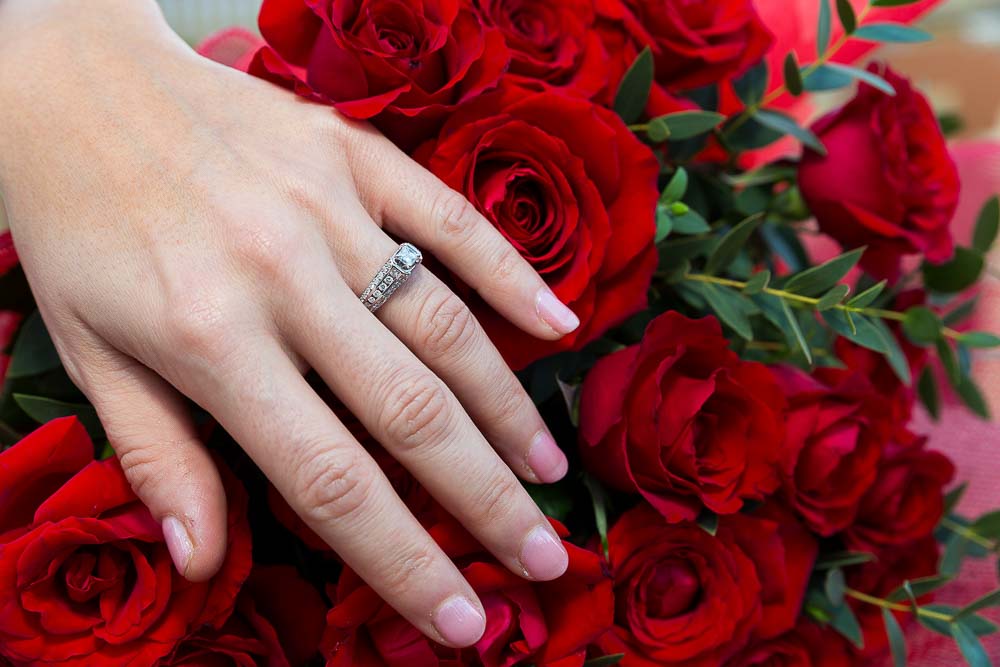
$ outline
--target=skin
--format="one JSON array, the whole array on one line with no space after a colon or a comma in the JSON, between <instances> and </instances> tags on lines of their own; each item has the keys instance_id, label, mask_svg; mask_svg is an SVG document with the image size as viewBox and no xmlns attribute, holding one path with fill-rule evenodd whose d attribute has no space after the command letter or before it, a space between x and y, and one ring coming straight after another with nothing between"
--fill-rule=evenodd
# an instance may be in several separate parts
<instances>
[{"instance_id":1,"label":"skin","mask_svg":"<svg viewBox=\"0 0 1000 667\"><path fill-rule=\"evenodd\" d=\"M516 478L548 483L563 477L568 465L532 403L463 302L423 266L374 317L356 297L403 238L432 253L515 324L541 339L557 339L579 324L500 234L465 201L371 129L270 85L200 58L169 30L152 0L3 0L0 11L0 190L24 269L68 373L97 409L130 483L159 521L178 570L194 582L212 577L225 555L225 500L217 470L196 433L184 396L209 411L249 454L303 519L394 607L428 636L450 646L470 646L485 629L481 602L459 572L408 511L376 464L302 377L312 367L376 438L505 565L526 579L553 580L567 568L566 551Z\"/></svg>"}]
</instances>

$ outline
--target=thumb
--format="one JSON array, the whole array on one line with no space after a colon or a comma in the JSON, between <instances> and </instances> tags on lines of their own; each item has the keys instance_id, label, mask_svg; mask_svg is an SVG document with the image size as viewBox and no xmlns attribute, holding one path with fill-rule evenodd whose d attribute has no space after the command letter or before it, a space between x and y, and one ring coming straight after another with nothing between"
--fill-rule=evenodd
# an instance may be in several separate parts
<instances>
[{"instance_id":1,"label":"thumb","mask_svg":"<svg viewBox=\"0 0 1000 667\"><path fill-rule=\"evenodd\" d=\"M225 494L218 471L208 452L199 439L189 410L182 396L168 383L148 368L116 351L103 349L98 372L82 373L86 379L84 391L97 410L110 442L135 493L162 525L165 540L176 567L186 579L202 582L214 575L222 565L226 551L227 515Z\"/></svg>"}]
</instances>

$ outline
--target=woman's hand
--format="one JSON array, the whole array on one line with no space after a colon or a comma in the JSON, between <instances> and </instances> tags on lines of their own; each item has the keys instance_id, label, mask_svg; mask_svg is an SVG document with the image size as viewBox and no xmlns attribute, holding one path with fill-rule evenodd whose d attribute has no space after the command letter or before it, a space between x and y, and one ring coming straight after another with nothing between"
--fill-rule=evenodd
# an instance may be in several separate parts
<instances>
[{"instance_id":1,"label":"woman's hand","mask_svg":"<svg viewBox=\"0 0 1000 667\"><path fill-rule=\"evenodd\" d=\"M512 572L544 581L562 574L568 561L561 543L515 477L546 483L562 477L568 465L529 398L462 302L424 267L373 317L356 297L397 246L388 233L431 252L513 322L540 338L558 338L578 322L495 229L468 204L374 131L265 83L199 58L167 29L153 2L6 0L0 12L0 183L18 250L43 315L70 376L94 404L134 489L160 521L176 565L190 580L210 577L225 555L225 501L217 471L195 431L182 394L208 410L238 441L308 524L389 602L427 635L455 647L473 644L485 629L482 606L460 573L410 514L371 458L302 377L311 366L378 440Z\"/></svg>"}]
</instances>

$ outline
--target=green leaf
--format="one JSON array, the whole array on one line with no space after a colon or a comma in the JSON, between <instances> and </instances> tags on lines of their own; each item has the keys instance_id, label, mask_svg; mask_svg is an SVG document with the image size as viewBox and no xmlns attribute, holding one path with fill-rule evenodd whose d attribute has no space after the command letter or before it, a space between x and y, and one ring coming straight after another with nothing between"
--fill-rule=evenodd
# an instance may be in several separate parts
<instances>
[{"instance_id":1,"label":"green leaf","mask_svg":"<svg viewBox=\"0 0 1000 667\"><path fill-rule=\"evenodd\" d=\"M757 105L762 99L767 90L769 79L768 65L766 59L749 70L734 82L734 90L742 102L748 107Z\"/></svg>"},{"instance_id":2,"label":"green leaf","mask_svg":"<svg viewBox=\"0 0 1000 667\"><path fill-rule=\"evenodd\" d=\"M964 623L951 623L951 632L963 656L970 667L992 667L992 663L978 637Z\"/></svg>"},{"instance_id":3,"label":"green leaf","mask_svg":"<svg viewBox=\"0 0 1000 667\"><path fill-rule=\"evenodd\" d=\"M914 4L922 0L873 0L870 4L874 7L893 7Z\"/></svg>"},{"instance_id":4,"label":"green leaf","mask_svg":"<svg viewBox=\"0 0 1000 667\"><path fill-rule=\"evenodd\" d=\"M980 636L991 634L998 630L997 625L984 617L979 615L971 615L964 618L961 624L967 626L975 635ZM928 617L922 615L917 617L921 625L940 634L950 636L950 624L942 620ZM959 608L952 605L942 604L929 604L921 608L948 616L953 616L958 613Z\"/></svg>"},{"instance_id":5,"label":"green leaf","mask_svg":"<svg viewBox=\"0 0 1000 667\"><path fill-rule=\"evenodd\" d=\"M672 217L673 227L673 231L678 234L689 235L709 233L712 227L698 213L693 210L689 210L686 214Z\"/></svg>"},{"instance_id":6,"label":"green leaf","mask_svg":"<svg viewBox=\"0 0 1000 667\"><path fill-rule=\"evenodd\" d=\"M950 327L962 323L974 314L978 301L978 297L974 297L967 300L952 310L944 316L943 321L945 325Z\"/></svg>"},{"instance_id":7,"label":"green leaf","mask_svg":"<svg viewBox=\"0 0 1000 667\"><path fill-rule=\"evenodd\" d=\"M936 421L940 418L940 394L938 390L937 383L933 370L929 366L924 368L917 385L917 391L922 403L930 416Z\"/></svg>"},{"instance_id":8,"label":"green leaf","mask_svg":"<svg viewBox=\"0 0 1000 667\"><path fill-rule=\"evenodd\" d=\"M964 404L975 414L985 420L990 420L990 411L987 403L981 392L973 380L969 376L964 376L955 388L956 393L958 394Z\"/></svg>"},{"instance_id":9,"label":"green leaf","mask_svg":"<svg viewBox=\"0 0 1000 667\"><path fill-rule=\"evenodd\" d=\"M987 608L1000 606L1000 590L995 590L982 596L959 610L955 615L955 620L960 620L974 613Z\"/></svg>"},{"instance_id":10,"label":"green leaf","mask_svg":"<svg viewBox=\"0 0 1000 667\"><path fill-rule=\"evenodd\" d=\"M771 272L766 269L754 274L746 283L746 286L743 288L742 293L749 296L758 294L768 287L771 279Z\"/></svg>"},{"instance_id":11,"label":"green leaf","mask_svg":"<svg viewBox=\"0 0 1000 667\"><path fill-rule=\"evenodd\" d=\"M625 656L624 652L591 659L584 662L584 667L609 667L613 665L617 665Z\"/></svg>"},{"instance_id":12,"label":"green leaf","mask_svg":"<svg viewBox=\"0 0 1000 667\"><path fill-rule=\"evenodd\" d=\"M824 581L824 591L827 597L836 608L844 605L844 598L846 591L846 582L844 574L842 570L838 568L833 568L828 571Z\"/></svg>"},{"instance_id":13,"label":"green leaf","mask_svg":"<svg viewBox=\"0 0 1000 667\"><path fill-rule=\"evenodd\" d=\"M815 297L830 289L852 269L857 265L865 249L861 248L843 254L819 265L806 270L791 277L785 284L784 290L806 296Z\"/></svg>"},{"instance_id":14,"label":"green leaf","mask_svg":"<svg viewBox=\"0 0 1000 667\"><path fill-rule=\"evenodd\" d=\"M950 344L947 340L943 338L937 342L936 348L940 360L952 387L956 387L961 382L961 375L957 361L953 350Z\"/></svg>"},{"instance_id":15,"label":"green leaf","mask_svg":"<svg viewBox=\"0 0 1000 667\"><path fill-rule=\"evenodd\" d=\"M791 136L823 156L827 155L827 151L821 140L810 130L799 125L797 121L785 114L772 110L762 109L757 112L754 117L758 123L777 132Z\"/></svg>"},{"instance_id":16,"label":"green leaf","mask_svg":"<svg viewBox=\"0 0 1000 667\"><path fill-rule=\"evenodd\" d=\"M845 551L826 554L818 559L814 567L815 570L820 571L863 564L877 560L874 554L866 552L862 552Z\"/></svg>"},{"instance_id":17,"label":"green leaf","mask_svg":"<svg viewBox=\"0 0 1000 667\"><path fill-rule=\"evenodd\" d=\"M803 81L804 89L811 92L821 92L841 89L853 84L856 78L835 67L830 64L824 64L816 67L806 74Z\"/></svg>"},{"instance_id":18,"label":"green leaf","mask_svg":"<svg viewBox=\"0 0 1000 667\"><path fill-rule=\"evenodd\" d=\"M62 365L57 352L50 338L40 313L36 310L25 321L21 327L11 353L11 359L5 376L9 379L14 379L35 376L58 368Z\"/></svg>"},{"instance_id":19,"label":"green leaf","mask_svg":"<svg viewBox=\"0 0 1000 667\"><path fill-rule=\"evenodd\" d=\"M883 292L887 284L887 280L883 280L878 283L856 295L849 300L846 305L857 308L865 308L872 304Z\"/></svg>"},{"instance_id":20,"label":"green leaf","mask_svg":"<svg viewBox=\"0 0 1000 667\"><path fill-rule=\"evenodd\" d=\"M970 527L972 531L985 538L993 539L1000 538L1000 510L996 510L987 513L976 519Z\"/></svg>"},{"instance_id":21,"label":"green leaf","mask_svg":"<svg viewBox=\"0 0 1000 667\"><path fill-rule=\"evenodd\" d=\"M804 90L803 85L802 73L794 52L789 52L786 57L784 63L784 71L785 85L788 90L793 96L800 96Z\"/></svg>"},{"instance_id":22,"label":"green leaf","mask_svg":"<svg viewBox=\"0 0 1000 667\"><path fill-rule=\"evenodd\" d=\"M606 558L608 555L608 542L607 537L608 529L607 506L608 499L607 494L603 486L595 479L589 475L585 475L583 479L584 483L590 494L592 501L596 527L601 540L603 552Z\"/></svg>"},{"instance_id":23,"label":"green leaf","mask_svg":"<svg viewBox=\"0 0 1000 667\"><path fill-rule=\"evenodd\" d=\"M718 530L720 517L719 515L707 509L703 509L696 518L696 522L699 526L701 528L710 535L715 536Z\"/></svg>"},{"instance_id":24,"label":"green leaf","mask_svg":"<svg viewBox=\"0 0 1000 667\"><path fill-rule=\"evenodd\" d=\"M829 0L819 0L819 9L817 35L817 57L821 57L829 47L832 29L832 17L829 4Z\"/></svg>"},{"instance_id":25,"label":"green leaf","mask_svg":"<svg viewBox=\"0 0 1000 667\"><path fill-rule=\"evenodd\" d=\"M894 667L905 667L907 662L906 647L905 639L901 628L893 613L889 609L881 608L882 617L890 647Z\"/></svg>"},{"instance_id":26,"label":"green leaf","mask_svg":"<svg viewBox=\"0 0 1000 667\"><path fill-rule=\"evenodd\" d=\"M76 416L94 441L104 439L104 431L95 409L90 404L74 404L43 397L16 393L12 395L16 404L32 419L40 424L44 424L52 420L69 416Z\"/></svg>"},{"instance_id":27,"label":"green leaf","mask_svg":"<svg viewBox=\"0 0 1000 667\"><path fill-rule=\"evenodd\" d=\"M668 138L673 141L689 139L710 131L719 125L726 117L722 114L716 112L699 110L677 112L659 116L650 121L648 135L655 141L662 141ZM654 131L654 126L658 128Z\"/></svg>"},{"instance_id":28,"label":"green leaf","mask_svg":"<svg viewBox=\"0 0 1000 667\"><path fill-rule=\"evenodd\" d=\"M636 59L625 73L619 85L614 102L614 110L626 124L635 123L641 116L646 106L653 81L653 57L650 49L647 45L638 55Z\"/></svg>"},{"instance_id":29,"label":"green leaf","mask_svg":"<svg viewBox=\"0 0 1000 667\"><path fill-rule=\"evenodd\" d=\"M678 167L660 196L660 202L665 203L671 203L681 201L686 193L688 188L689 182L688 172L682 167Z\"/></svg>"},{"instance_id":30,"label":"green leaf","mask_svg":"<svg viewBox=\"0 0 1000 667\"><path fill-rule=\"evenodd\" d=\"M985 349L989 348L1000 347L1000 336L986 332L975 332L970 332L964 333L957 339L963 344L971 348L980 348Z\"/></svg>"},{"instance_id":31,"label":"green leaf","mask_svg":"<svg viewBox=\"0 0 1000 667\"><path fill-rule=\"evenodd\" d=\"M943 325L937 314L929 308L922 306L916 306L907 310L902 325L903 330L907 337L916 345L925 346L934 345L941 338Z\"/></svg>"},{"instance_id":32,"label":"green leaf","mask_svg":"<svg viewBox=\"0 0 1000 667\"><path fill-rule=\"evenodd\" d=\"M829 623L831 627L848 640L856 647L860 649L864 648L863 634L857 619L849 605L845 604L836 608L833 612Z\"/></svg>"},{"instance_id":33,"label":"green leaf","mask_svg":"<svg viewBox=\"0 0 1000 667\"><path fill-rule=\"evenodd\" d=\"M942 575L951 576L956 576L960 570L962 561L964 558L968 549L969 541L962 536L954 534L949 537L945 543L945 548L939 563L938 570Z\"/></svg>"},{"instance_id":34,"label":"green leaf","mask_svg":"<svg viewBox=\"0 0 1000 667\"><path fill-rule=\"evenodd\" d=\"M974 284L979 278L984 268L985 263L983 254L978 250L961 247L957 247L953 259L943 264L937 265L925 262L922 267L925 285L933 291L945 293L955 293L963 291Z\"/></svg>"},{"instance_id":35,"label":"green leaf","mask_svg":"<svg viewBox=\"0 0 1000 667\"><path fill-rule=\"evenodd\" d=\"M886 598L888 601L898 602L911 598L911 602L938 589L947 584L952 580L951 576L934 575L934 576L925 577L909 580L891 592Z\"/></svg>"},{"instance_id":36,"label":"green leaf","mask_svg":"<svg viewBox=\"0 0 1000 667\"><path fill-rule=\"evenodd\" d=\"M811 85L817 85L825 78L831 83L836 80L845 78L850 81L859 80L891 96L896 94L894 87L880 76L868 70L835 63L826 63L821 68L824 72L819 81ZM818 90L813 87L809 90Z\"/></svg>"},{"instance_id":37,"label":"green leaf","mask_svg":"<svg viewBox=\"0 0 1000 667\"><path fill-rule=\"evenodd\" d=\"M829 310L821 314L825 321L840 335L863 347L885 355L888 350L885 339L868 318L861 315L849 315L841 310Z\"/></svg>"},{"instance_id":38,"label":"green leaf","mask_svg":"<svg viewBox=\"0 0 1000 667\"><path fill-rule=\"evenodd\" d=\"M945 495L943 501L943 515L946 516L952 513L955 508L960 501L968 487L968 482L963 482Z\"/></svg>"},{"instance_id":39,"label":"green leaf","mask_svg":"<svg viewBox=\"0 0 1000 667\"><path fill-rule=\"evenodd\" d=\"M656 217L656 229L654 237L654 244L659 244L668 237L673 230L673 219L665 206L657 206Z\"/></svg>"},{"instance_id":40,"label":"green leaf","mask_svg":"<svg viewBox=\"0 0 1000 667\"><path fill-rule=\"evenodd\" d=\"M788 303L785 299L781 299L782 310L787 321L796 343L811 366L813 359L811 348L804 336L799 323L796 317Z\"/></svg>"},{"instance_id":41,"label":"green leaf","mask_svg":"<svg viewBox=\"0 0 1000 667\"><path fill-rule=\"evenodd\" d=\"M701 285L702 293L711 308L719 318L741 337L749 341L753 340L753 330L750 322L746 299L737 292L727 287L707 283Z\"/></svg>"},{"instance_id":42,"label":"green leaf","mask_svg":"<svg viewBox=\"0 0 1000 667\"><path fill-rule=\"evenodd\" d=\"M839 19L846 33L849 35L855 31L857 27L857 19L853 8L849 0L836 0L836 6Z\"/></svg>"},{"instance_id":43,"label":"green leaf","mask_svg":"<svg viewBox=\"0 0 1000 667\"><path fill-rule=\"evenodd\" d=\"M985 204L978 217L974 230L972 245L974 249L984 254L988 253L992 247L1000 230L1000 198L994 196Z\"/></svg>"},{"instance_id":44,"label":"green leaf","mask_svg":"<svg viewBox=\"0 0 1000 667\"><path fill-rule=\"evenodd\" d=\"M861 26L853 33L853 37L861 40L884 43L916 43L929 41L933 38L931 34L921 29L896 23L872 23Z\"/></svg>"},{"instance_id":45,"label":"green leaf","mask_svg":"<svg viewBox=\"0 0 1000 667\"><path fill-rule=\"evenodd\" d=\"M834 286L831 290L821 297L815 307L816 310L821 311L828 310L840 304L850 291L850 287L845 284L840 284Z\"/></svg>"},{"instance_id":46,"label":"green leaf","mask_svg":"<svg viewBox=\"0 0 1000 667\"><path fill-rule=\"evenodd\" d=\"M883 320L876 318L871 321L872 326L880 333L884 341L886 349L885 355L890 366L902 383L908 386L912 385L913 380L909 362L896 337Z\"/></svg>"},{"instance_id":47,"label":"green leaf","mask_svg":"<svg viewBox=\"0 0 1000 667\"><path fill-rule=\"evenodd\" d=\"M739 252L744 246L756 228L764 221L762 215L754 215L744 220L731 229L720 241L718 245L707 261L705 272L709 274L713 274L726 267L733 261Z\"/></svg>"},{"instance_id":48,"label":"green leaf","mask_svg":"<svg viewBox=\"0 0 1000 667\"><path fill-rule=\"evenodd\" d=\"M562 521L568 517L573 507L572 493L565 483L561 482L556 484L537 485L533 484L523 484L529 495L542 512L547 516Z\"/></svg>"}]
</instances>

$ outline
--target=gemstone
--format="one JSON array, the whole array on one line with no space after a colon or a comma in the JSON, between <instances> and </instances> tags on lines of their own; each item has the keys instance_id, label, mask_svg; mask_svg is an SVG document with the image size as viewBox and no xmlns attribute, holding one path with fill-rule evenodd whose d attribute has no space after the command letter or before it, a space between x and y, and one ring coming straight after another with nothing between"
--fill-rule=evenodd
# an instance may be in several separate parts
<instances>
[{"instance_id":1,"label":"gemstone","mask_svg":"<svg viewBox=\"0 0 1000 667\"><path fill-rule=\"evenodd\" d=\"M394 257L396 265L406 272L412 271L422 258L421 254L417 248L409 244L403 243L396 252Z\"/></svg>"},{"instance_id":2,"label":"gemstone","mask_svg":"<svg viewBox=\"0 0 1000 667\"><path fill-rule=\"evenodd\" d=\"M381 291L377 290L375 290L373 294L374 298L379 299L382 295Z\"/></svg>"}]
</instances>

